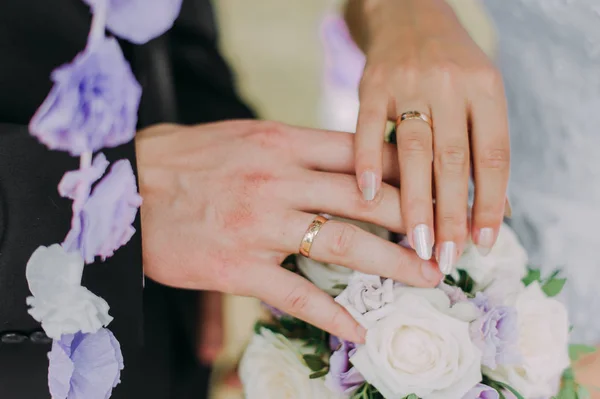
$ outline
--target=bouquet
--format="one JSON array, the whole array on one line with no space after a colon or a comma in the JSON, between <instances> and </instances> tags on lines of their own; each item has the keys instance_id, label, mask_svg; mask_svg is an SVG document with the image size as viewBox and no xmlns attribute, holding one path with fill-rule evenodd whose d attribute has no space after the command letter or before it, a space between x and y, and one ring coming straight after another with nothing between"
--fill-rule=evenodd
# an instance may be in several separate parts
<instances>
[{"instance_id":1,"label":"bouquet","mask_svg":"<svg viewBox=\"0 0 600 399\"><path fill-rule=\"evenodd\" d=\"M298 271L334 297L367 331L365 344L360 345L342 340L304 322L272 309L272 320L257 323L254 335L241 361L240 374L247 399L285 398L312 399L321 398L384 399L583 399L589 396L588 390L576 382L570 365L577 357L595 349L581 345L569 345L569 323L566 307L555 298L561 291L566 281L558 271L544 277L539 270L528 267L527 254L510 228L503 224L496 244L488 256L482 257L473 245L468 245L457 264L456 271L433 289L413 288L388 279L356 272L334 265L327 265L299 256L292 260Z\"/></svg>"}]
</instances>

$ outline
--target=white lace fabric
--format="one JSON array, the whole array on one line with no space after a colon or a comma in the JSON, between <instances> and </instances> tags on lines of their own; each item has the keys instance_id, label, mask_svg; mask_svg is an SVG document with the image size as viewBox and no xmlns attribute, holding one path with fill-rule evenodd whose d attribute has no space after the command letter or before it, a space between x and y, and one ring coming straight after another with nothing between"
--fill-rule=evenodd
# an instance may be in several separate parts
<instances>
[{"instance_id":1,"label":"white lace fabric","mask_svg":"<svg viewBox=\"0 0 600 399\"><path fill-rule=\"evenodd\" d=\"M530 253L533 262L548 271L561 266L570 280L563 296L569 307L574 328L573 341L600 344L600 274L600 0L483 0L497 29L499 41L497 60L504 77L508 101L512 146L512 169L510 195L513 205L513 225Z\"/></svg>"}]
</instances>

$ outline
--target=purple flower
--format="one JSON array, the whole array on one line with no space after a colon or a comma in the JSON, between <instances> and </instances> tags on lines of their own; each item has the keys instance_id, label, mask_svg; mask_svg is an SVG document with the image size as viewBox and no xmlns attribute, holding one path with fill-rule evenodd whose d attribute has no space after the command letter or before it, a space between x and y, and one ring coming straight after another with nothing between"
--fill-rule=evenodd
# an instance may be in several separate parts
<instances>
[{"instance_id":1,"label":"purple flower","mask_svg":"<svg viewBox=\"0 0 600 399\"><path fill-rule=\"evenodd\" d=\"M49 369L48 376L50 393L53 399L109 399L113 389L119 384L121 371L124 367L123 359L119 343L109 330L104 328L93 334L86 334L80 333L65 335L59 340L53 341L52 348L48 355L49 361Z\"/></svg>"},{"instance_id":2,"label":"purple flower","mask_svg":"<svg viewBox=\"0 0 600 399\"><path fill-rule=\"evenodd\" d=\"M481 316L471 323L471 335L474 343L482 352L482 364L487 367L493 370L499 365L508 364L515 364L520 358L517 343L518 338L517 317L517 313L515 308L506 306L492 306L486 296L481 293L477 293L476 297L471 300L474 305L481 311Z\"/></svg>"},{"instance_id":3,"label":"purple flower","mask_svg":"<svg viewBox=\"0 0 600 399\"><path fill-rule=\"evenodd\" d=\"M135 219L138 208L141 204L142 198L137 192L136 182L130 162L126 160L121 160L113 164L110 171L97 185L77 215L74 215L74 222L62 246L68 251L79 251L87 263L92 263L95 256L99 256L103 259L112 256L117 249L128 242L135 232L132 224Z\"/></svg>"},{"instance_id":4,"label":"purple flower","mask_svg":"<svg viewBox=\"0 0 600 399\"><path fill-rule=\"evenodd\" d=\"M136 44L142 44L152 39L161 35L171 28L173 24L180 12L182 0L108 0L108 13L106 25L109 30L117 36L124 38ZM83 0L88 4L93 7L102 5L106 0Z\"/></svg>"},{"instance_id":5,"label":"purple flower","mask_svg":"<svg viewBox=\"0 0 600 399\"><path fill-rule=\"evenodd\" d=\"M449 297L452 307L457 303L468 301L468 297L460 287L451 286L443 282L441 282L438 287L441 290Z\"/></svg>"},{"instance_id":6,"label":"purple flower","mask_svg":"<svg viewBox=\"0 0 600 399\"><path fill-rule=\"evenodd\" d=\"M462 399L499 399L499 395L496 390L488 386L482 384L478 384L466 394Z\"/></svg>"},{"instance_id":7,"label":"purple flower","mask_svg":"<svg viewBox=\"0 0 600 399\"><path fill-rule=\"evenodd\" d=\"M273 306L270 305L264 302L261 302L262 306L267 309L270 313L276 320L288 315L286 313Z\"/></svg>"},{"instance_id":8,"label":"purple flower","mask_svg":"<svg viewBox=\"0 0 600 399\"><path fill-rule=\"evenodd\" d=\"M361 50L355 44L351 36L345 21L340 15L333 15L325 18L321 28L322 42L324 46L326 66L326 75L329 81L336 85L353 89L358 89L359 84L365 64L365 57Z\"/></svg>"},{"instance_id":9,"label":"purple flower","mask_svg":"<svg viewBox=\"0 0 600 399\"><path fill-rule=\"evenodd\" d=\"M93 183L101 178L109 164L104 154L100 153L94 158L92 166L82 169L66 172L58 186L59 194L63 197L69 198L74 200L74 213L82 208L81 207L89 197ZM79 221L74 218L72 223Z\"/></svg>"},{"instance_id":10,"label":"purple flower","mask_svg":"<svg viewBox=\"0 0 600 399\"><path fill-rule=\"evenodd\" d=\"M124 57L116 39L112 38L102 38L87 48L74 59L72 63L63 65L52 72L53 88L30 122L29 131L49 148L68 152L75 157L86 152L94 152L105 147L114 147L130 141L135 135L137 119L137 112L141 95L141 89Z\"/></svg>"},{"instance_id":11,"label":"purple flower","mask_svg":"<svg viewBox=\"0 0 600 399\"><path fill-rule=\"evenodd\" d=\"M359 386L365 382L364 378L358 370L352 366L349 359L353 356L356 350L356 344L344 340L340 341L337 337L330 336L330 346L334 351L330 358L330 368L328 373L325 378L325 384L329 390L336 393L345 394L349 394L356 390Z\"/></svg>"}]
</instances>

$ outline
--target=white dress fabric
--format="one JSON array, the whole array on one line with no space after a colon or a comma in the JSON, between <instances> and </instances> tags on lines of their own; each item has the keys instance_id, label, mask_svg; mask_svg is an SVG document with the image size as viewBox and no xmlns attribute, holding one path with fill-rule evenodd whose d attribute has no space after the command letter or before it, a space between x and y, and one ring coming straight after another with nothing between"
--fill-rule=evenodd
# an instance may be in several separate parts
<instances>
[{"instance_id":1,"label":"white dress fabric","mask_svg":"<svg viewBox=\"0 0 600 399\"><path fill-rule=\"evenodd\" d=\"M483 0L498 32L497 62L504 76L508 99L512 146L512 169L510 195L513 207L513 225L530 254L532 264L542 266L546 272L561 266L569 280L563 297L570 309L574 341L600 345L600 217L600 0Z\"/></svg>"}]
</instances>

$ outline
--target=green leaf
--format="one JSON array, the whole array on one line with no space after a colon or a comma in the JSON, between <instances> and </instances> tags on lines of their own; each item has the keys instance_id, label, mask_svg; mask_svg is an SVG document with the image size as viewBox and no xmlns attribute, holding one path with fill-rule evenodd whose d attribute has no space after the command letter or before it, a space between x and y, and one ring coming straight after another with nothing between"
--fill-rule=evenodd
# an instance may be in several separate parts
<instances>
[{"instance_id":1,"label":"green leaf","mask_svg":"<svg viewBox=\"0 0 600 399\"><path fill-rule=\"evenodd\" d=\"M458 272L460 277L457 286L461 288L465 293L471 293L474 287L474 282L470 276L465 270L459 269Z\"/></svg>"},{"instance_id":2,"label":"green leaf","mask_svg":"<svg viewBox=\"0 0 600 399\"><path fill-rule=\"evenodd\" d=\"M339 289L343 290L347 288L347 284L337 284L332 287L334 289Z\"/></svg>"},{"instance_id":3,"label":"green leaf","mask_svg":"<svg viewBox=\"0 0 600 399\"><path fill-rule=\"evenodd\" d=\"M413 394L411 394L407 396L402 399L419 399L417 395Z\"/></svg>"},{"instance_id":4,"label":"green leaf","mask_svg":"<svg viewBox=\"0 0 600 399\"><path fill-rule=\"evenodd\" d=\"M578 399L589 399L591 395L589 391L586 387L580 385L577 392Z\"/></svg>"},{"instance_id":5,"label":"green leaf","mask_svg":"<svg viewBox=\"0 0 600 399\"><path fill-rule=\"evenodd\" d=\"M320 378L324 376L329 372L328 368L327 368L320 371L315 372L311 374L310 374L309 378L312 379L316 379Z\"/></svg>"},{"instance_id":6,"label":"green leaf","mask_svg":"<svg viewBox=\"0 0 600 399\"><path fill-rule=\"evenodd\" d=\"M512 387L504 383L499 381L495 381L495 383L504 389L508 390L509 391L518 399L525 399L521 394Z\"/></svg>"},{"instance_id":7,"label":"green leaf","mask_svg":"<svg viewBox=\"0 0 600 399\"><path fill-rule=\"evenodd\" d=\"M254 327L254 331L256 334L260 334L262 329L264 328L270 330L275 333L283 335L281 329L278 325L271 323L260 321L259 321L255 323Z\"/></svg>"},{"instance_id":8,"label":"green leaf","mask_svg":"<svg viewBox=\"0 0 600 399\"><path fill-rule=\"evenodd\" d=\"M566 279L555 279L557 278L549 280L542 286L543 293L544 292L547 296L552 297L557 296L562 290L566 282Z\"/></svg>"},{"instance_id":9,"label":"green leaf","mask_svg":"<svg viewBox=\"0 0 600 399\"><path fill-rule=\"evenodd\" d=\"M596 352L597 348L590 346L585 345L571 344L573 345L569 345L569 353L570 359L574 362L578 361L581 356L583 355L590 354Z\"/></svg>"},{"instance_id":10,"label":"green leaf","mask_svg":"<svg viewBox=\"0 0 600 399\"><path fill-rule=\"evenodd\" d=\"M528 273L526 277L524 278L523 278L522 282L527 286L534 282L535 281L541 281L541 271L538 269L528 269Z\"/></svg>"},{"instance_id":11,"label":"green leaf","mask_svg":"<svg viewBox=\"0 0 600 399\"><path fill-rule=\"evenodd\" d=\"M307 366L314 372L320 371L328 365L324 362L322 358L316 355L310 354L304 354L303 358Z\"/></svg>"}]
</instances>

